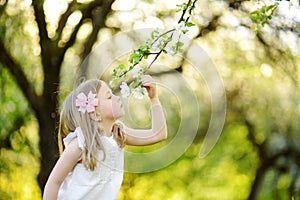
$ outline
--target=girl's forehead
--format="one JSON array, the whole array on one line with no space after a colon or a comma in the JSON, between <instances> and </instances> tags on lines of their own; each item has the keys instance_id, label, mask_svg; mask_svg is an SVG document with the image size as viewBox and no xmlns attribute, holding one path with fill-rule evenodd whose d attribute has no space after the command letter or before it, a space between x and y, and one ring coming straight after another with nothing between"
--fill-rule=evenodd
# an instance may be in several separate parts
<instances>
[{"instance_id":1,"label":"girl's forehead","mask_svg":"<svg viewBox=\"0 0 300 200\"><path fill-rule=\"evenodd\" d=\"M103 93L111 92L111 90L108 86L107 83L106 83L103 81L101 81L101 84L100 91L98 92Z\"/></svg>"},{"instance_id":2,"label":"girl's forehead","mask_svg":"<svg viewBox=\"0 0 300 200\"><path fill-rule=\"evenodd\" d=\"M108 87L106 83L107 82L105 82L101 80L100 83L101 81L101 87L105 86Z\"/></svg>"}]
</instances>

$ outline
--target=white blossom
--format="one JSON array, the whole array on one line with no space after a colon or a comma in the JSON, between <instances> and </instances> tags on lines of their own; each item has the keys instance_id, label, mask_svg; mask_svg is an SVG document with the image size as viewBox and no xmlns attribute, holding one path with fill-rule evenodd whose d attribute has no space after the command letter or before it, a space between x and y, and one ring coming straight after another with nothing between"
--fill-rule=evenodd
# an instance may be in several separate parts
<instances>
[{"instance_id":1,"label":"white blossom","mask_svg":"<svg viewBox=\"0 0 300 200\"><path fill-rule=\"evenodd\" d=\"M140 74L142 70L142 68L138 65L137 65L129 72L132 74L133 78L137 78Z\"/></svg>"},{"instance_id":2,"label":"white blossom","mask_svg":"<svg viewBox=\"0 0 300 200\"><path fill-rule=\"evenodd\" d=\"M169 55L174 56L175 56L176 53L173 48L166 47L165 49Z\"/></svg>"},{"instance_id":3,"label":"white blossom","mask_svg":"<svg viewBox=\"0 0 300 200\"><path fill-rule=\"evenodd\" d=\"M183 32L188 30L186 26L184 21L181 21L178 25L178 23L174 25L174 28L178 31L179 31Z\"/></svg>"},{"instance_id":4,"label":"white blossom","mask_svg":"<svg viewBox=\"0 0 300 200\"><path fill-rule=\"evenodd\" d=\"M120 84L121 93L122 97L126 98L130 96L130 89L126 82L122 82L121 86Z\"/></svg>"},{"instance_id":5,"label":"white blossom","mask_svg":"<svg viewBox=\"0 0 300 200\"><path fill-rule=\"evenodd\" d=\"M157 41L153 44L152 45L151 47L153 51L155 51L159 50L160 43L161 42Z\"/></svg>"},{"instance_id":6,"label":"white blossom","mask_svg":"<svg viewBox=\"0 0 300 200\"><path fill-rule=\"evenodd\" d=\"M148 95L148 93L146 89L146 88L140 86L136 88L132 91L133 96L138 99L142 99L144 95Z\"/></svg>"}]
</instances>

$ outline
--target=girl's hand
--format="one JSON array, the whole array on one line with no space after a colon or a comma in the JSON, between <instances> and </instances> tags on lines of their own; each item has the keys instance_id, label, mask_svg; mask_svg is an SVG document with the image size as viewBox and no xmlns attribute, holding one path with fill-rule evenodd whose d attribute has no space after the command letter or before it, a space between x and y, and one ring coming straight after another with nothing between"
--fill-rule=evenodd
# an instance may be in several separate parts
<instances>
[{"instance_id":1,"label":"girl's hand","mask_svg":"<svg viewBox=\"0 0 300 200\"><path fill-rule=\"evenodd\" d=\"M153 78L149 75L143 75L142 77L141 75L141 80L143 87L145 87L147 89L148 95L150 99L156 98L157 96L156 84Z\"/></svg>"}]
</instances>

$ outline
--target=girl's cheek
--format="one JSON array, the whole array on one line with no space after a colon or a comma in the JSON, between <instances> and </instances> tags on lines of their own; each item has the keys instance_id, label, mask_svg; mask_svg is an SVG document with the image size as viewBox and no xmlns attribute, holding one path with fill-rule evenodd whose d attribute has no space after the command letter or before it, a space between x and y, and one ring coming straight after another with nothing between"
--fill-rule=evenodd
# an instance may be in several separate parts
<instances>
[{"instance_id":1,"label":"girl's cheek","mask_svg":"<svg viewBox=\"0 0 300 200\"><path fill-rule=\"evenodd\" d=\"M109 105L107 103L103 103L100 105L100 109L99 109L101 114L103 115L107 115L109 108L108 110Z\"/></svg>"}]
</instances>

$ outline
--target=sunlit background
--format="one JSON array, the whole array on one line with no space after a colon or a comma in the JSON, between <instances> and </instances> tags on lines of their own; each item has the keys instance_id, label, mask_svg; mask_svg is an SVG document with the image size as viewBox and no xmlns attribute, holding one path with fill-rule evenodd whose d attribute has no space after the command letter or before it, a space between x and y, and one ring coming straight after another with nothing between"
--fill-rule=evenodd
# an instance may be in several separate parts
<instances>
[{"instance_id":1,"label":"sunlit background","mask_svg":"<svg viewBox=\"0 0 300 200\"><path fill-rule=\"evenodd\" d=\"M182 63L181 75L188 82L199 102L200 114L199 129L193 143L178 160L165 168L153 172L141 174L126 173L118 200L159 199L181 200L188 199L248 199L252 191L257 199L300 199L300 176L299 172L300 140L300 88L300 38L300 7L298 1L281 2L272 20L261 29L259 34L255 35L253 25L248 14L264 4L269 4L273 1L251 1L241 2L230 1L233 5L225 1L198 1L192 19L195 24L186 35L190 38L196 38L195 42L202 47L214 63L221 76L226 90L227 106L226 122L219 141L210 153L205 158L199 159L198 155L209 124L211 107L211 101L205 78L195 72L188 62L181 63L180 57L170 58L163 56L158 63L176 70ZM41 199L41 192L36 180L40 169L38 122L11 74L0 63L0 124L0 142L1 146L0 165L0 199ZM0 37L10 49L14 58L22 64L25 74L34 85L37 93L41 95L43 88L43 70L41 66L41 50L39 44L39 35L31 0L10 0L0 14ZM94 49L118 33L143 28L158 28L167 30L173 27L182 13L176 11L177 5L185 2L181 0L115 0L112 6L104 27L100 29ZM80 29L74 45L66 52L60 76L60 101L74 88L74 78L78 73L81 62L80 56L82 45L92 30L92 23L86 22ZM131 151L150 151L167 144L174 138L180 121L180 106L176 98L161 87L158 92L166 113L169 132L169 139L163 143L143 148L126 147ZM45 0L44 7L49 38L55 38L60 14L65 12L70 1L58 0ZM135 101L130 105L137 110L136 114L132 113L130 117L139 123L135 126L145 127L150 123L147 100L141 100L138 108ZM68 19L58 46L64 46L69 39L74 28L83 15L76 10ZM170 74L157 76L157 80L163 80L178 84ZM118 44L112 44L111 49L105 56L114 57L113 53L118 49ZM121 55L109 67L114 67L116 63L126 61L126 55ZM177 96L184 96L186 92L179 87ZM110 79L109 74L101 77L106 80ZM0 7L5 4L6 0L0 0ZM77 2L84 4L91 2L82 0ZM97 73L94 68L90 73ZM182 103L189 106L188 101Z\"/></svg>"}]
</instances>

